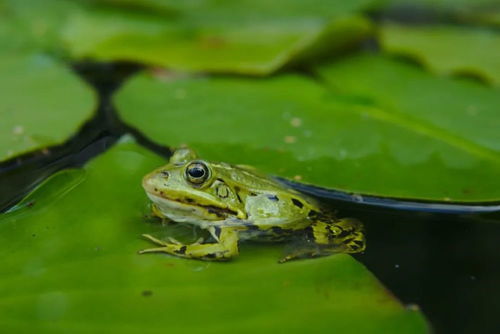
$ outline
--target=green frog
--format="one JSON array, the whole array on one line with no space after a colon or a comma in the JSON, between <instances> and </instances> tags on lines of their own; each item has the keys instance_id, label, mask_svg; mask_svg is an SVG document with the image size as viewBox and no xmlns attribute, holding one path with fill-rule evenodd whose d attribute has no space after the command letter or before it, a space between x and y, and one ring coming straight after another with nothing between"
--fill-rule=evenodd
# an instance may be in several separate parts
<instances>
[{"instance_id":1,"label":"green frog","mask_svg":"<svg viewBox=\"0 0 500 334\"><path fill-rule=\"evenodd\" d=\"M167 242L146 234L142 236L159 246L138 253L162 252L181 257L206 260L228 260L238 255L239 251L238 244L240 240L273 241L285 241L297 235L302 237L308 247L301 247L282 258L280 262L299 258L320 256L335 253L353 253L362 252L365 248L365 238L362 224L357 220L350 218L339 219L330 211L321 208L315 200L290 188L249 166L228 164L221 162L209 162L198 158L193 150L186 148L180 148L174 152L168 164L153 171L145 176L142 183L147 195L152 202L152 214L168 221L195 225L202 229L208 230L209 240L202 239L190 244L184 244L170 237Z\"/></svg>"}]
</instances>

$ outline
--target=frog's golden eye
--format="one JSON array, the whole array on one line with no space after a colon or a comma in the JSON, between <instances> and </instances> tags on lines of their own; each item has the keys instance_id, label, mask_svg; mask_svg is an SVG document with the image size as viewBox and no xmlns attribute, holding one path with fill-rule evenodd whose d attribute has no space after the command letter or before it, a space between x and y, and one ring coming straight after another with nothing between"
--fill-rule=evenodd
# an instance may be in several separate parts
<instances>
[{"instance_id":1,"label":"frog's golden eye","mask_svg":"<svg viewBox=\"0 0 500 334\"><path fill-rule=\"evenodd\" d=\"M186 171L186 177L188 181L194 184L200 184L207 180L209 176L209 170L207 166L203 163L201 162L193 162L187 166Z\"/></svg>"}]
</instances>

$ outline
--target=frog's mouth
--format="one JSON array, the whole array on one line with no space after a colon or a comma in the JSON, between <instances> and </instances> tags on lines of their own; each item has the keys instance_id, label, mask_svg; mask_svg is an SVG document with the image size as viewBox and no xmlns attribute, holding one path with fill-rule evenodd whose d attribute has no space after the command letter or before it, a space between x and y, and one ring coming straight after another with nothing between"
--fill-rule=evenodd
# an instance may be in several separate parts
<instances>
[{"instance_id":1,"label":"frog's mouth","mask_svg":"<svg viewBox=\"0 0 500 334\"><path fill-rule=\"evenodd\" d=\"M167 217L177 222L188 222L195 223L204 220L212 221L217 220L223 220L232 217L238 216L238 212L226 207L215 206L217 205L195 203L192 199L188 199L182 200L170 198L164 195L160 196L147 192L147 195L153 203L157 205L159 210Z\"/></svg>"}]
</instances>

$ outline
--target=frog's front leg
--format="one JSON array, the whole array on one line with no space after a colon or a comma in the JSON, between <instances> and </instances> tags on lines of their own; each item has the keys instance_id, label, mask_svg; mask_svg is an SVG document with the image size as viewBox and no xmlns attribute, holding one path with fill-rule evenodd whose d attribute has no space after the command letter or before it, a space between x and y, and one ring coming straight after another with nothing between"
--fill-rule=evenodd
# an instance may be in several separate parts
<instances>
[{"instance_id":1,"label":"frog's front leg","mask_svg":"<svg viewBox=\"0 0 500 334\"><path fill-rule=\"evenodd\" d=\"M355 219L348 218L337 220L322 220L314 221L309 228L310 236L310 244L306 247L300 248L284 257L278 262L282 263L290 260L307 257L314 257L336 253L356 253L364 251L365 247L365 237L362 223Z\"/></svg>"},{"instance_id":2,"label":"frog's front leg","mask_svg":"<svg viewBox=\"0 0 500 334\"><path fill-rule=\"evenodd\" d=\"M165 242L146 234L142 236L163 247L147 249L138 252L141 254L155 252L162 252L181 257L208 260L227 260L237 255L238 255L238 233L233 228L223 227L221 228L210 228L209 230L214 237L216 242L203 244L198 242L191 244L184 244L176 242Z\"/></svg>"},{"instance_id":3,"label":"frog's front leg","mask_svg":"<svg viewBox=\"0 0 500 334\"><path fill-rule=\"evenodd\" d=\"M163 219L167 218L166 217L160 210L157 206L156 204L152 203L151 206L151 214L153 217L157 217Z\"/></svg>"}]
</instances>

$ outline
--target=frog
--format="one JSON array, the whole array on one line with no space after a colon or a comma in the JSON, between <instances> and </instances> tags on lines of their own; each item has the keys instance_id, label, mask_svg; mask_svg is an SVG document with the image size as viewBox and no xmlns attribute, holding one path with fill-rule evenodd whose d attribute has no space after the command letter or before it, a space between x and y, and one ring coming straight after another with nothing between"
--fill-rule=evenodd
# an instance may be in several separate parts
<instances>
[{"instance_id":1,"label":"frog","mask_svg":"<svg viewBox=\"0 0 500 334\"><path fill-rule=\"evenodd\" d=\"M142 185L151 203L151 214L167 222L174 222L178 224L188 224L207 231L208 238L201 238L192 243L186 244L172 238L161 240L149 234L141 235L158 247L140 250L139 254L162 252L184 258L212 261L227 261L239 255L239 243L246 240L280 242L290 240L295 236L299 235L307 246L298 248L277 261L281 263L302 258L315 257L337 253L359 253L365 250L365 235L362 223L353 218L337 218L333 211L320 205L316 199L299 192L275 178L267 175L251 166L201 160L190 147L181 147L174 151L168 164L155 169L143 177Z\"/></svg>"}]
</instances>

